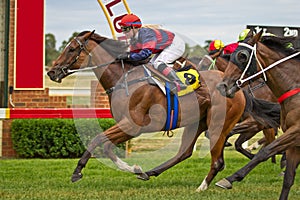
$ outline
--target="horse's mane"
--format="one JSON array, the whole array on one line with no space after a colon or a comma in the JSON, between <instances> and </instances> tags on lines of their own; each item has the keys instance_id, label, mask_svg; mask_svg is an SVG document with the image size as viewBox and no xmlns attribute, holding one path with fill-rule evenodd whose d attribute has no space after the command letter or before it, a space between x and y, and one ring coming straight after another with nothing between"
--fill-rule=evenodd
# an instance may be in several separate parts
<instances>
[{"instance_id":1,"label":"horse's mane","mask_svg":"<svg viewBox=\"0 0 300 200\"><path fill-rule=\"evenodd\" d=\"M117 40L107 38L99 35L100 34L95 33L89 38L97 43L111 55L116 58L117 56L126 52L128 48L128 46L125 42ZM80 33L79 32L78 36L82 36L91 31L84 31Z\"/></svg>"},{"instance_id":2,"label":"horse's mane","mask_svg":"<svg viewBox=\"0 0 300 200\"><path fill-rule=\"evenodd\" d=\"M294 38L296 37L284 37L266 36L262 36L261 41L262 43L271 49L275 51L278 51L283 53L286 55L290 55L296 52L297 51L293 48L288 48L287 45L296 39Z\"/></svg>"}]
</instances>

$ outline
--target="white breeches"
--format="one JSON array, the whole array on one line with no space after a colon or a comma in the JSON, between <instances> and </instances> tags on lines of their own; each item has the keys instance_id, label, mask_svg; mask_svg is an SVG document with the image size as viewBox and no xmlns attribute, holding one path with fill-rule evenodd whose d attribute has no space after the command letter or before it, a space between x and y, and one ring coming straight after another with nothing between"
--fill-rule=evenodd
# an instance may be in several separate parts
<instances>
[{"instance_id":1,"label":"white breeches","mask_svg":"<svg viewBox=\"0 0 300 200\"><path fill-rule=\"evenodd\" d=\"M161 63L163 63L167 64L172 63L183 55L185 51L185 43L180 37L175 34L175 36L171 45L164 49L162 52L155 55L154 55L150 61L154 66L157 70L157 68Z\"/></svg>"}]
</instances>

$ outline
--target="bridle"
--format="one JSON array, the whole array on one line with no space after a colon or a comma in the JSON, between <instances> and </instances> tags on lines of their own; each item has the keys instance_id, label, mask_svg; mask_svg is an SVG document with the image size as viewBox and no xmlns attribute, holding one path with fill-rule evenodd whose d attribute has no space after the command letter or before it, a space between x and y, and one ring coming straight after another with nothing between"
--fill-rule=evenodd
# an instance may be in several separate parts
<instances>
[{"instance_id":1,"label":"bridle","mask_svg":"<svg viewBox=\"0 0 300 200\"><path fill-rule=\"evenodd\" d=\"M62 72L66 75L73 72L74 71L70 69L71 66L75 64L78 60L82 51L83 51L89 56L89 60L87 66L83 68L85 68L88 67L91 63L92 58L92 54L86 49L86 45L88 42L88 38L83 44L76 36L74 39L79 45L79 50L77 55L73 61L69 64L61 68Z\"/></svg>"},{"instance_id":2,"label":"bridle","mask_svg":"<svg viewBox=\"0 0 300 200\"><path fill-rule=\"evenodd\" d=\"M99 65L91 66L92 60L92 53L87 50L86 46L89 40L88 38L83 44L76 36L74 39L79 45L79 50L77 55L73 61L69 64L61 68L62 72L66 75L72 73L82 71L92 70L96 68L108 66L109 65L116 62L115 60ZM88 63L86 66L79 69L70 69L71 66L75 64L78 60L82 51L86 53L87 54L89 58L88 59Z\"/></svg>"},{"instance_id":3,"label":"bridle","mask_svg":"<svg viewBox=\"0 0 300 200\"><path fill-rule=\"evenodd\" d=\"M243 71L243 72L240 78L236 81L236 84L240 89L244 83L262 74L263 74L264 80L267 81L266 73L265 72L282 63L294 57L299 56L300 52L297 52L291 55L281 59L273 63L267 67L263 68L257 57L257 43L253 46L250 45L246 43L239 43L239 45L243 48L238 47L238 48L233 54L231 61L238 66L241 71ZM256 61L261 70L253 72L254 73L245 78L247 71L251 69L251 64L254 57ZM236 55L240 53L247 57L247 62L246 66L238 64L240 63Z\"/></svg>"}]
</instances>

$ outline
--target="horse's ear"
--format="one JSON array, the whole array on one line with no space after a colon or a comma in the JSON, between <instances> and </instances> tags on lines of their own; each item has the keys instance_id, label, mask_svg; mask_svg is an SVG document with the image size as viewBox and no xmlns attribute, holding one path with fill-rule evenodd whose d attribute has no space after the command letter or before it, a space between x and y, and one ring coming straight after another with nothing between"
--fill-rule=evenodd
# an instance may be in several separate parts
<instances>
[{"instance_id":1,"label":"horse's ear","mask_svg":"<svg viewBox=\"0 0 300 200\"><path fill-rule=\"evenodd\" d=\"M215 52L217 53L213 55L216 57L220 56L223 52L225 48L226 47L222 47L218 50L220 51Z\"/></svg>"},{"instance_id":2,"label":"horse's ear","mask_svg":"<svg viewBox=\"0 0 300 200\"><path fill-rule=\"evenodd\" d=\"M260 32L253 36L252 40L253 44L257 43L260 39L263 33L263 30L260 31Z\"/></svg>"},{"instance_id":3,"label":"horse's ear","mask_svg":"<svg viewBox=\"0 0 300 200\"><path fill-rule=\"evenodd\" d=\"M92 36L94 34L95 30L91 31L87 37L87 40L89 40Z\"/></svg>"}]
</instances>

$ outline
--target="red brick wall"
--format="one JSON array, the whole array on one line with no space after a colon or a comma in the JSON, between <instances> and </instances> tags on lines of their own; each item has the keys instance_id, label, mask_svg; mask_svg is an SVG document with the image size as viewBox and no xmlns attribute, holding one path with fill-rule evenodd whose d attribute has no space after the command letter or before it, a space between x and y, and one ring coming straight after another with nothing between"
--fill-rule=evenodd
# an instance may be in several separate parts
<instances>
[{"instance_id":1,"label":"red brick wall","mask_svg":"<svg viewBox=\"0 0 300 200\"><path fill-rule=\"evenodd\" d=\"M18 90L14 91L12 97L15 107L22 108L65 108L67 107L67 103L66 96L49 96L49 89L47 88L44 90Z\"/></svg>"},{"instance_id":2,"label":"red brick wall","mask_svg":"<svg viewBox=\"0 0 300 200\"><path fill-rule=\"evenodd\" d=\"M91 84L91 107L100 108L109 108L108 97L106 93L103 88L98 81L92 81Z\"/></svg>"},{"instance_id":3,"label":"red brick wall","mask_svg":"<svg viewBox=\"0 0 300 200\"><path fill-rule=\"evenodd\" d=\"M17 155L14 149L13 150L13 146L10 131L11 133L10 129L12 120L3 120L3 127L2 144L2 157L8 157L8 158L12 157L16 157Z\"/></svg>"},{"instance_id":4,"label":"red brick wall","mask_svg":"<svg viewBox=\"0 0 300 200\"><path fill-rule=\"evenodd\" d=\"M67 108L67 96L49 96L49 89L47 88L44 90L13 90L12 97L15 108ZM8 83L9 87L14 85L14 54L15 56L14 42L15 30L14 32L15 24L15 0L10 0L10 28L9 33L10 37L9 42L9 58ZM97 81L93 81L91 85L91 107L104 108L109 108L108 98L105 92L101 86ZM17 155L13 148L11 137L11 126L12 120L3 120L3 126L2 149L2 157L17 157ZM30 74L28 74L28 78L30 79Z\"/></svg>"}]
</instances>

